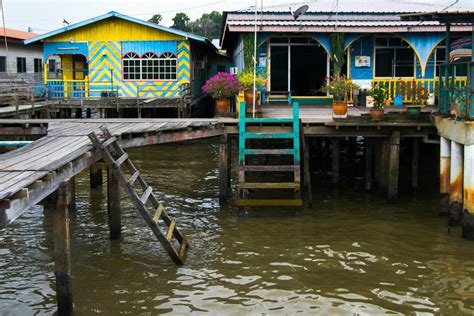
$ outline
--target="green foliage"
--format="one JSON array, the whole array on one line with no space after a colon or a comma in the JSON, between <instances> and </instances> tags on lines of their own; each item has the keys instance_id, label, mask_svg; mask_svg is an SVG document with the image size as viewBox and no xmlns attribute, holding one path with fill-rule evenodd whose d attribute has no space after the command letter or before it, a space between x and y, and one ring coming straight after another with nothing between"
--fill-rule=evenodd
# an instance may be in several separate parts
<instances>
[{"instance_id":1,"label":"green foliage","mask_svg":"<svg viewBox=\"0 0 474 316\"><path fill-rule=\"evenodd\" d=\"M329 35L331 42L331 49L333 54L332 58L333 74L332 74L334 78L339 78L345 59L345 52L344 48L345 44L345 37L344 33L333 33Z\"/></svg>"},{"instance_id":2,"label":"green foliage","mask_svg":"<svg viewBox=\"0 0 474 316\"><path fill-rule=\"evenodd\" d=\"M247 69L237 75L237 79L238 79L240 84L245 91L252 91L254 85L253 68L251 69ZM256 75L256 89L260 88L264 86L266 81L263 75L259 72Z\"/></svg>"},{"instance_id":3,"label":"green foliage","mask_svg":"<svg viewBox=\"0 0 474 316\"><path fill-rule=\"evenodd\" d=\"M244 67L247 68L253 68L254 66L254 62L253 58L254 52L254 34L252 33L242 33L243 48L244 60Z\"/></svg>"},{"instance_id":4,"label":"green foliage","mask_svg":"<svg viewBox=\"0 0 474 316\"><path fill-rule=\"evenodd\" d=\"M189 31L188 22L189 24L190 19L185 13L179 12L178 12L172 20L173 21L173 25L171 27L175 29L185 31Z\"/></svg>"},{"instance_id":5,"label":"green foliage","mask_svg":"<svg viewBox=\"0 0 474 316\"><path fill-rule=\"evenodd\" d=\"M387 89L381 84L377 84L371 89L370 94L374 99L374 107L379 109L383 109L384 107L384 102L388 97L388 89Z\"/></svg>"},{"instance_id":6,"label":"green foliage","mask_svg":"<svg viewBox=\"0 0 474 316\"><path fill-rule=\"evenodd\" d=\"M333 96L335 101L347 101L349 98L349 94L352 89L359 89L358 85L353 83L344 76L340 76L338 77L330 78L329 84L323 81L322 87L318 90L323 93L328 93Z\"/></svg>"},{"instance_id":7,"label":"green foliage","mask_svg":"<svg viewBox=\"0 0 474 316\"><path fill-rule=\"evenodd\" d=\"M147 21L149 22L157 24L161 24L160 23L162 20L162 15L160 14L155 14Z\"/></svg>"}]
</instances>

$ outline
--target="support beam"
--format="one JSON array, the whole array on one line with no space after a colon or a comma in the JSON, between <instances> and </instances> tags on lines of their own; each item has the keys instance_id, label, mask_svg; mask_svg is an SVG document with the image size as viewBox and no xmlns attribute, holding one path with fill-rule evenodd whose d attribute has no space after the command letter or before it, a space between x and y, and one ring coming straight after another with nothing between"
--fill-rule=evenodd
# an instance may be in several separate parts
<instances>
[{"instance_id":1,"label":"support beam","mask_svg":"<svg viewBox=\"0 0 474 316\"><path fill-rule=\"evenodd\" d=\"M413 138L412 149L412 160L411 169L412 173L411 186L413 191L416 191L418 187L418 179L419 159L419 139L417 138Z\"/></svg>"},{"instance_id":2,"label":"support beam","mask_svg":"<svg viewBox=\"0 0 474 316\"><path fill-rule=\"evenodd\" d=\"M464 170L463 189L464 203L463 207L464 209L462 221L462 235L464 238L474 240L474 145L465 145L464 148Z\"/></svg>"},{"instance_id":3,"label":"support beam","mask_svg":"<svg viewBox=\"0 0 474 316\"><path fill-rule=\"evenodd\" d=\"M68 209L67 205L68 185L67 181L63 181L60 185L56 193L56 204L52 215L53 225L54 250L55 258L55 267L56 289L58 308L58 315L71 315L73 312L73 301L70 276L71 268L70 239L69 226Z\"/></svg>"},{"instance_id":4,"label":"support beam","mask_svg":"<svg viewBox=\"0 0 474 316\"><path fill-rule=\"evenodd\" d=\"M367 138L365 140L365 190L369 192L372 188L372 168L373 148L373 142L371 139Z\"/></svg>"},{"instance_id":5,"label":"support beam","mask_svg":"<svg viewBox=\"0 0 474 316\"><path fill-rule=\"evenodd\" d=\"M340 177L340 139L338 138L333 138L332 143L332 183L336 184L339 183Z\"/></svg>"},{"instance_id":6,"label":"support beam","mask_svg":"<svg viewBox=\"0 0 474 316\"><path fill-rule=\"evenodd\" d=\"M450 200L450 174L451 152L451 141L444 137L440 137L440 211L439 215L444 217L448 216Z\"/></svg>"},{"instance_id":7,"label":"support beam","mask_svg":"<svg viewBox=\"0 0 474 316\"><path fill-rule=\"evenodd\" d=\"M229 172L230 168L230 150L229 141L230 139L226 133L221 138L219 149L219 197L220 203L226 203L227 201L228 190L230 181L230 176Z\"/></svg>"},{"instance_id":8,"label":"support beam","mask_svg":"<svg viewBox=\"0 0 474 316\"><path fill-rule=\"evenodd\" d=\"M389 140L383 138L381 146L380 167L380 175L379 186L382 191L388 191L389 164L390 154L389 152L390 148L389 144Z\"/></svg>"},{"instance_id":9,"label":"support beam","mask_svg":"<svg viewBox=\"0 0 474 316\"><path fill-rule=\"evenodd\" d=\"M451 144L450 184L450 202L449 209L448 213L449 225L453 226L461 224L462 213L463 193L463 145L459 143L452 141Z\"/></svg>"},{"instance_id":10,"label":"support beam","mask_svg":"<svg viewBox=\"0 0 474 316\"><path fill-rule=\"evenodd\" d=\"M96 188L100 186L102 186L103 182L102 171L102 165L99 163L95 163L90 166L90 187L92 188Z\"/></svg>"},{"instance_id":11,"label":"support beam","mask_svg":"<svg viewBox=\"0 0 474 316\"><path fill-rule=\"evenodd\" d=\"M75 176L67 180L68 185L67 196L67 202L68 210L71 211L76 211L76 189Z\"/></svg>"},{"instance_id":12,"label":"support beam","mask_svg":"<svg viewBox=\"0 0 474 316\"><path fill-rule=\"evenodd\" d=\"M388 174L388 186L387 190L388 194L387 193L389 202L395 201L398 197L398 191L399 169L399 165L400 143L400 131L394 131L391 136L389 146Z\"/></svg>"},{"instance_id":13,"label":"support beam","mask_svg":"<svg viewBox=\"0 0 474 316\"><path fill-rule=\"evenodd\" d=\"M310 149L310 142L308 137L302 137L303 147L303 177L305 190L304 191L308 200L309 207L312 208L313 203L312 194L311 180L310 175L309 159Z\"/></svg>"},{"instance_id":14,"label":"support beam","mask_svg":"<svg viewBox=\"0 0 474 316\"><path fill-rule=\"evenodd\" d=\"M115 177L111 168L107 168L107 207L109 224L110 236L110 240L115 240L120 239L121 235L121 217L120 194L120 187L117 178Z\"/></svg>"}]
</instances>

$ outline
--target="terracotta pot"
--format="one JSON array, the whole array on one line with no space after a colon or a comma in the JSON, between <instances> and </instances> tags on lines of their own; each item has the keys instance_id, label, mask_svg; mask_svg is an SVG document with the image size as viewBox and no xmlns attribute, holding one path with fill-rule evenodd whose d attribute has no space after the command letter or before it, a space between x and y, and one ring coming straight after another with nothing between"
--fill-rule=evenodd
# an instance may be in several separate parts
<instances>
[{"instance_id":1,"label":"terracotta pot","mask_svg":"<svg viewBox=\"0 0 474 316\"><path fill-rule=\"evenodd\" d=\"M370 115L373 119L380 120L384 115L384 109L375 108L371 108L370 111Z\"/></svg>"},{"instance_id":2,"label":"terracotta pot","mask_svg":"<svg viewBox=\"0 0 474 316\"><path fill-rule=\"evenodd\" d=\"M228 99L216 99L215 101L216 109L217 113L223 114L221 113L226 113L228 108L229 103Z\"/></svg>"},{"instance_id":3,"label":"terracotta pot","mask_svg":"<svg viewBox=\"0 0 474 316\"><path fill-rule=\"evenodd\" d=\"M384 105L387 107L391 106L391 100L390 99L386 99L385 101L384 99Z\"/></svg>"},{"instance_id":4,"label":"terracotta pot","mask_svg":"<svg viewBox=\"0 0 474 316\"><path fill-rule=\"evenodd\" d=\"M244 99L245 98L247 112L252 112L253 108L253 91L246 91L244 95ZM256 111L258 111L258 95L257 93L256 100Z\"/></svg>"},{"instance_id":5,"label":"terracotta pot","mask_svg":"<svg viewBox=\"0 0 474 316\"><path fill-rule=\"evenodd\" d=\"M346 103L342 101L333 101L333 111L335 115L346 115L347 111L347 103Z\"/></svg>"}]
</instances>

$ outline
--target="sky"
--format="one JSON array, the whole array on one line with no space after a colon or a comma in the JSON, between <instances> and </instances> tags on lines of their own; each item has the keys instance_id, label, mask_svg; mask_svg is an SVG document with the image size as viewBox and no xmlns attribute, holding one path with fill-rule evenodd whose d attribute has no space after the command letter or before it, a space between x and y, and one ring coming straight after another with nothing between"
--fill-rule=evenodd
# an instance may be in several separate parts
<instances>
[{"instance_id":1,"label":"sky","mask_svg":"<svg viewBox=\"0 0 474 316\"><path fill-rule=\"evenodd\" d=\"M115 11L141 19L146 20L156 13L162 14L163 18L162 26L171 26L174 15L178 12L184 12L193 20L200 17L204 13L214 10L219 11L244 10L254 6L256 0L60 0L3 0L6 27L27 31L30 27L33 32L42 34L62 27L63 18L71 24L85 20L111 11ZM293 10L304 4L310 4L310 7L318 9L325 6L331 9L335 7L336 2L339 2L339 7L345 6L359 8L365 7L372 8L374 0L311 0L305 1L299 0L257 0L259 8L262 2L265 9L288 11L290 6ZM415 6L425 11L430 10L441 10L456 0L376 0L376 4L384 8L405 8L411 6ZM474 0L459 0L453 9L474 9Z\"/></svg>"}]
</instances>

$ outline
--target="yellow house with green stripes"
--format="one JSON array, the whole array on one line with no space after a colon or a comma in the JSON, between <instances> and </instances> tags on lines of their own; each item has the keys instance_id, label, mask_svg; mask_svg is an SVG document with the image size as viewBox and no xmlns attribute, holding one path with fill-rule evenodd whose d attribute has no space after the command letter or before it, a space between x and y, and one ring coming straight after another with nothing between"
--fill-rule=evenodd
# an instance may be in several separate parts
<instances>
[{"instance_id":1,"label":"yellow house with green stripes","mask_svg":"<svg viewBox=\"0 0 474 316\"><path fill-rule=\"evenodd\" d=\"M217 55L217 50L208 39L189 33L165 27L114 12L106 14L53 31L27 40L24 44L42 42L44 46L44 81L49 98L99 98L103 97L136 98L151 98L155 97L176 98L189 94L195 97L200 95L201 87L209 75L210 66L209 62L213 55ZM52 56L60 56L60 66L55 76L48 78L48 72L54 68Z\"/></svg>"}]
</instances>

